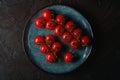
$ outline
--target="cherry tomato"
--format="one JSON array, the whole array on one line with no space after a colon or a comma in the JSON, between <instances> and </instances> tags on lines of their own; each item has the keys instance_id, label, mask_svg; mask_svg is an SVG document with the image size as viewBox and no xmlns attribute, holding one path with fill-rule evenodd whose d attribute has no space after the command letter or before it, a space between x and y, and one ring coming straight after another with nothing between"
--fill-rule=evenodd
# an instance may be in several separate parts
<instances>
[{"instance_id":1,"label":"cherry tomato","mask_svg":"<svg viewBox=\"0 0 120 80\"><path fill-rule=\"evenodd\" d=\"M45 41L44 42L44 37L42 36L36 36L34 39L34 44L39 45L43 44Z\"/></svg>"},{"instance_id":2,"label":"cherry tomato","mask_svg":"<svg viewBox=\"0 0 120 80\"><path fill-rule=\"evenodd\" d=\"M64 61L68 63L72 62L72 61L74 57L73 53L72 52L68 52L64 54Z\"/></svg>"},{"instance_id":3,"label":"cherry tomato","mask_svg":"<svg viewBox=\"0 0 120 80\"><path fill-rule=\"evenodd\" d=\"M52 46L52 50L55 52L60 52L62 46L60 42L54 42Z\"/></svg>"},{"instance_id":4,"label":"cherry tomato","mask_svg":"<svg viewBox=\"0 0 120 80\"><path fill-rule=\"evenodd\" d=\"M48 34L45 38L47 44L49 44L49 45L53 44L54 40L55 42L55 38L52 34Z\"/></svg>"},{"instance_id":5,"label":"cherry tomato","mask_svg":"<svg viewBox=\"0 0 120 80\"><path fill-rule=\"evenodd\" d=\"M70 43L70 47L74 49L75 49L79 48L80 44L77 39L72 39Z\"/></svg>"},{"instance_id":6,"label":"cherry tomato","mask_svg":"<svg viewBox=\"0 0 120 80\"><path fill-rule=\"evenodd\" d=\"M47 62L52 63L54 63L56 61L57 57L56 55L50 52L47 54L46 53L46 58Z\"/></svg>"},{"instance_id":7,"label":"cherry tomato","mask_svg":"<svg viewBox=\"0 0 120 80\"><path fill-rule=\"evenodd\" d=\"M56 24L54 20L48 20L46 23L46 28L49 30L53 30L55 28Z\"/></svg>"},{"instance_id":8,"label":"cherry tomato","mask_svg":"<svg viewBox=\"0 0 120 80\"><path fill-rule=\"evenodd\" d=\"M63 32L64 34L65 28L64 30L63 26L59 25L57 25L54 30L54 33L58 36L62 36Z\"/></svg>"},{"instance_id":9,"label":"cherry tomato","mask_svg":"<svg viewBox=\"0 0 120 80\"><path fill-rule=\"evenodd\" d=\"M44 18L36 18L34 23L37 28L41 28L44 27L46 22Z\"/></svg>"},{"instance_id":10,"label":"cherry tomato","mask_svg":"<svg viewBox=\"0 0 120 80\"><path fill-rule=\"evenodd\" d=\"M63 14L59 14L56 16L56 20L58 24L64 24L65 22L65 16Z\"/></svg>"},{"instance_id":11,"label":"cherry tomato","mask_svg":"<svg viewBox=\"0 0 120 80\"><path fill-rule=\"evenodd\" d=\"M52 11L48 9L46 9L42 11L42 17L47 20L51 19L53 16Z\"/></svg>"},{"instance_id":12,"label":"cherry tomato","mask_svg":"<svg viewBox=\"0 0 120 80\"><path fill-rule=\"evenodd\" d=\"M87 36L82 36L81 38L81 42L83 46L89 45L87 44L90 42L90 38Z\"/></svg>"},{"instance_id":13,"label":"cherry tomato","mask_svg":"<svg viewBox=\"0 0 120 80\"><path fill-rule=\"evenodd\" d=\"M72 21L68 21L65 26L66 30L70 32L74 30L73 29L75 28L75 23Z\"/></svg>"},{"instance_id":14,"label":"cherry tomato","mask_svg":"<svg viewBox=\"0 0 120 80\"><path fill-rule=\"evenodd\" d=\"M62 36L63 41L66 42L70 42L72 40L72 36L69 32L65 32Z\"/></svg>"},{"instance_id":15,"label":"cherry tomato","mask_svg":"<svg viewBox=\"0 0 120 80\"><path fill-rule=\"evenodd\" d=\"M82 34L82 30L79 28L77 28L73 30L73 36L78 39L80 38Z\"/></svg>"},{"instance_id":16,"label":"cherry tomato","mask_svg":"<svg viewBox=\"0 0 120 80\"><path fill-rule=\"evenodd\" d=\"M40 50L42 54L48 54L46 53L50 52L50 47L48 45L44 44L43 43L40 47Z\"/></svg>"}]
</instances>

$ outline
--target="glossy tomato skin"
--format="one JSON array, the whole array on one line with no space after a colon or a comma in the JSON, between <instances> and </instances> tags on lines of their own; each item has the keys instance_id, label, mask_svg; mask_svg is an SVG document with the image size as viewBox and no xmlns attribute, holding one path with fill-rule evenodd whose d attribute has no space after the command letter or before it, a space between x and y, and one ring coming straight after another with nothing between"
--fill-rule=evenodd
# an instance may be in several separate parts
<instances>
[{"instance_id":1,"label":"glossy tomato skin","mask_svg":"<svg viewBox=\"0 0 120 80\"><path fill-rule=\"evenodd\" d=\"M46 9L42 11L42 17L47 20L51 19L53 17L52 12L51 10L47 9Z\"/></svg>"},{"instance_id":2,"label":"glossy tomato skin","mask_svg":"<svg viewBox=\"0 0 120 80\"><path fill-rule=\"evenodd\" d=\"M48 20L46 23L46 29L50 30L54 30L56 26L56 24L54 20Z\"/></svg>"},{"instance_id":3,"label":"glossy tomato skin","mask_svg":"<svg viewBox=\"0 0 120 80\"><path fill-rule=\"evenodd\" d=\"M53 44L55 40L55 38L52 34L48 34L45 38L46 43L49 45Z\"/></svg>"},{"instance_id":4,"label":"glossy tomato skin","mask_svg":"<svg viewBox=\"0 0 120 80\"><path fill-rule=\"evenodd\" d=\"M50 47L46 44L42 44L40 47L40 52L43 54L48 54L46 53L50 52Z\"/></svg>"},{"instance_id":5,"label":"glossy tomato skin","mask_svg":"<svg viewBox=\"0 0 120 80\"><path fill-rule=\"evenodd\" d=\"M57 56L54 54L50 52L47 54L46 53L46 58L47 62L52 63L56 62Z\"/></svg>"},{"instance_id":6,"label":"glossy tomato skin","mask_svg":"<svg viewBox=\"0 0 120 80\"><path fill-rule=\"evenodd\" d=\"M70 42L72 40L72 36L70 32L65 32L64 34L63 32L62 39L64 42Z\"/></svg>"},{"instance_id":7,"label":"glossy tomato skin","mask_svg":"<svg viewBox=\"0 0 120 80\"><path fill-rule=\"evenodd\" d=\"M70 47L73 49L75 49L79 48L80 44L78 40L76 39L72 39L70 43Z\"/></svg>"},{"instance_id":8,"label":"glossy tomato skin","mask_svg":"<svg viewBox=\"0 0 120 80\"><path fill-rule=\"evenodd\" d=\"M45 41L43 36L36 36L34 39L34 44L39 45L43 44Z\"/></svg>"},{"instance_id":9,"label":"glossy tomato skin","mask_svg":"<svg viewBox=\"0 0 120 80\"><path fill-rule=\"evenodd\" d=\"M73 36L78 39L80 38L82 34L82 30L79 28L77 28L73 30Z\"/></svg>"},{"instance_id":10,"label":"glossy tomato skin","mask_svg":"<svg viewBox=\"0 0 120 80\"><path fill-rule=\"evenodd\" d=\"M67 31L72 32L75 27L75 23L72 21L68 21L65 26L65 27Z\"/></svg>"},{"instance_id":11,"label":"glossy tomato skin","mask_svg":"<svg viewBox=\"0 0 120 80\"><path fill-rule=\"evenodd\" d=\"M64 61L68 63L72 62L74 57L74 56L72 52L68 52L64 54Z\"/></svg>"},{"instance_id":12,"label":"glossy tomato skin","mask_svg":"<svg viewBox=\"0 0 120 80\"><path fill-rule=\"evenodd\" d=\"M83 46L89 45L87 44L91 41L90 40L89 36L85 36L87 35L81 37L81 42Z\"/></svg>"},{"instance_id":13,"label":"glossy tomato skin","mask_svg":"<svg viewBox=\"0 0 120 80\"><path fill-rule=\"evenodd\" d=\"M52 46L52 50L55 52L60 52L62 47L61 43L59 42L54 42Z\"/></svg>"},{"instance_id":14,"label":"glossy tomato skin","mask_svg":"<svg viewBox=\"0 0 120 80\"><path fill-rule=\"evenodd\" d=\"M62 14L58 14L56 17L56 22L59 24L64 24L65 22L65 16Z\"/></svg>"},{"instance_id":15,"label":"glossy tomato skin","mask_svg":"<svg viewBox=\"0 0 120 80\"><path fill-rule=\"evenodd\" d=\"M57 25L54 30L54 33L58 36L62 36L62 35L65 31L66 30L62 27L64 26L58 25Z\"/></svg>"},{"instance_id":16,"label":"glossy tomato skin","mask_svg":"<svg viewBox=\"0 0 120 80\"><path fill-rule=\"evenodd\" d=\"M34 23L37 28L43 28L44 27L46 22L44 18L40 17L41 18L36 18Z\"/></svg>"}]
</instances>

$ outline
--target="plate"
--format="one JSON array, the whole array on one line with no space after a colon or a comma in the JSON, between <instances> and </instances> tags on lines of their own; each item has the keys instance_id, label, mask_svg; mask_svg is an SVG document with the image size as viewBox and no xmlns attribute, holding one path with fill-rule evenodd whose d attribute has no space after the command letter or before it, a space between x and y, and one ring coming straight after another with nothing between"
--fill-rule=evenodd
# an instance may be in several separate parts
<instances>
[{"instance_id":1,"label":"plate","mask_svg":"<svg viewBox=\"0 0 120 80\"><path fill-rule=\"evenodd\" d=\"M83 29L92 39L93 37L93 35L92 30L90 25L86 19L86 18L81 15L81 13L80 13L74 9L70 7L61 5L53 5L55 6L50 6L43 9L37 12L29 21L24 31L24 38L23 40L24 44L24 48L26 53L32 62L37 66L45 71L52 73L59 73L57 74L62 73L66 73L74 70L80 66L81 64L85 62L89 55L92 49L92 44L90 44L86 47L84 48L80 48L75 50L71 50L71 48L70 48L68 43L64 43L61 39L60 37L55 36L57 40L59 40L65 47L62 48L62 52L58 53L62 55L64 54L64 53L68 51L73 51L75 55L76 53L78 56L78 60L76 60L75 62L69 63L65 63L64 61L58 62L60 63L55 63L51 64L46 61L45 56L46 55L41 54L39 48L39 46L37 46L34 44L34 40L33 40L36 35L42 35L44 36L48 34L53 34L54 36L54 31L50 31L44 28L40 29L36 28L34 24L34 20L38 17L41 17L41 11L45 9L49 9L55 11L56 14L63 14L68 17L70 21L71 20L74 21L77 25L77 27L79 27Z\"/></svg>"}]
</instances>

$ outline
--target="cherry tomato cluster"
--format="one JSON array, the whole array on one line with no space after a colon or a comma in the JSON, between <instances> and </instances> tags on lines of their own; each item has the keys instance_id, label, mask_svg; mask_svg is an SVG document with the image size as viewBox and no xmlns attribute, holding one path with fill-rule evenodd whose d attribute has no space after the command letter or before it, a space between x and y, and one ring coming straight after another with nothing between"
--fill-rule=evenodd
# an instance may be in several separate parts
<instances>
[{"instance_id":1,"label":"cherry tomato cluster","mask_svg":"<svg viewBox=\"0 0 120 80\"><path fill-rule=\"evenodd\" d=\"M34 40L34 44L38 45L39 47L40 45L40 51L42 54L46 54L46 58L47 62L51 63L55 62L59 60L58 55L58 54L61 50L62 48L62 44L60 42L56 41L55 42L55 37L51 34L49 34L44 37L40 35L35 37ZM71 62L72 57L73 59L73 54L71 52L67 52L64 56L64 60L67 62Z\"/></svg>"},{"instance_id":2,"label":"cherry tomato cluster","mask_svg":"<svg viewBox=\"0 0 120 80\"><path fill-rule=\"evenodd\" d=\"M56 41L55 42L55 37L51 34L49 34L44 37L40 35L35 37L34 40L34 42L35 44L40 46L40 51L42 54L46 54L46 60L51 63L55 62L57 59L57 55L55 54L61 51L61 46L62 46L60 42Z\"/></svg>"},{"instance_id":3,"label":"cherry tomato cluster","mask_svg":"<svg viewBox=\"0 0 120 80\"><path fill-rule=\"evenodd\" d=\"M34 23L37 28L41 28L46 27L47 30L54 30L55 35L60 36L61 36L63 41L69 43L71 48L74 49L76 49L80 47L80 46L84 47L88 45L90 41L90 40L89 36L83 34L83 30L81 28L77 28L75 23L72 21L71 20L67 21L65 16L62 14L57 14L56 16L52 13L54 12L48 9L46 9L42 11L42 16L38 18L35 19L35 23ZM43 53L47 54L46 56L46 60L51 63L56 61L57 58L56 53L59 52L60 52L62 44L58 42L53 42L55 41L55 37L51 34L48 34L45 38L41 36L36 36L34 40L34 43L37 45L41 45L40 48L41 53ZM74 54L72 52L68 52L64 54L64 61L67 62L72 62L73 58L74 58Z\"/></svg>"}]
</instances>

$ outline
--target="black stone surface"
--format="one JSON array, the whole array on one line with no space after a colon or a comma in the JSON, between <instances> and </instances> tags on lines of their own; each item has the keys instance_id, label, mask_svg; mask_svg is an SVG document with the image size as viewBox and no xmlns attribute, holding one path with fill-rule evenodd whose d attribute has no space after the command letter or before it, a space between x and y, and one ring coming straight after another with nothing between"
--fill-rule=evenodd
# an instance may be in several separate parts
<instances>
[{"instance_id":1,"label":"black stone surface","mask_svg":"<svg viewBox=\"0 0 120 80\"><path fill-rule=\"evenodd\" d=\"M0 80L119 80L120 78L120 1L118 0L0 0ZM94 40L93 49L91 54L85 63L77 69L75 71L65 74L55 75L57 74L51 74L43 71L31 63L24 51L22 43L23 31L26 26L27 22L30 18L33 15L39 10L47 6L53 5L57 5L57 4L70 6L74 8L80 12L87 18L91 25L93 30L94 36Z\"/></svg>"}]
</instances>

